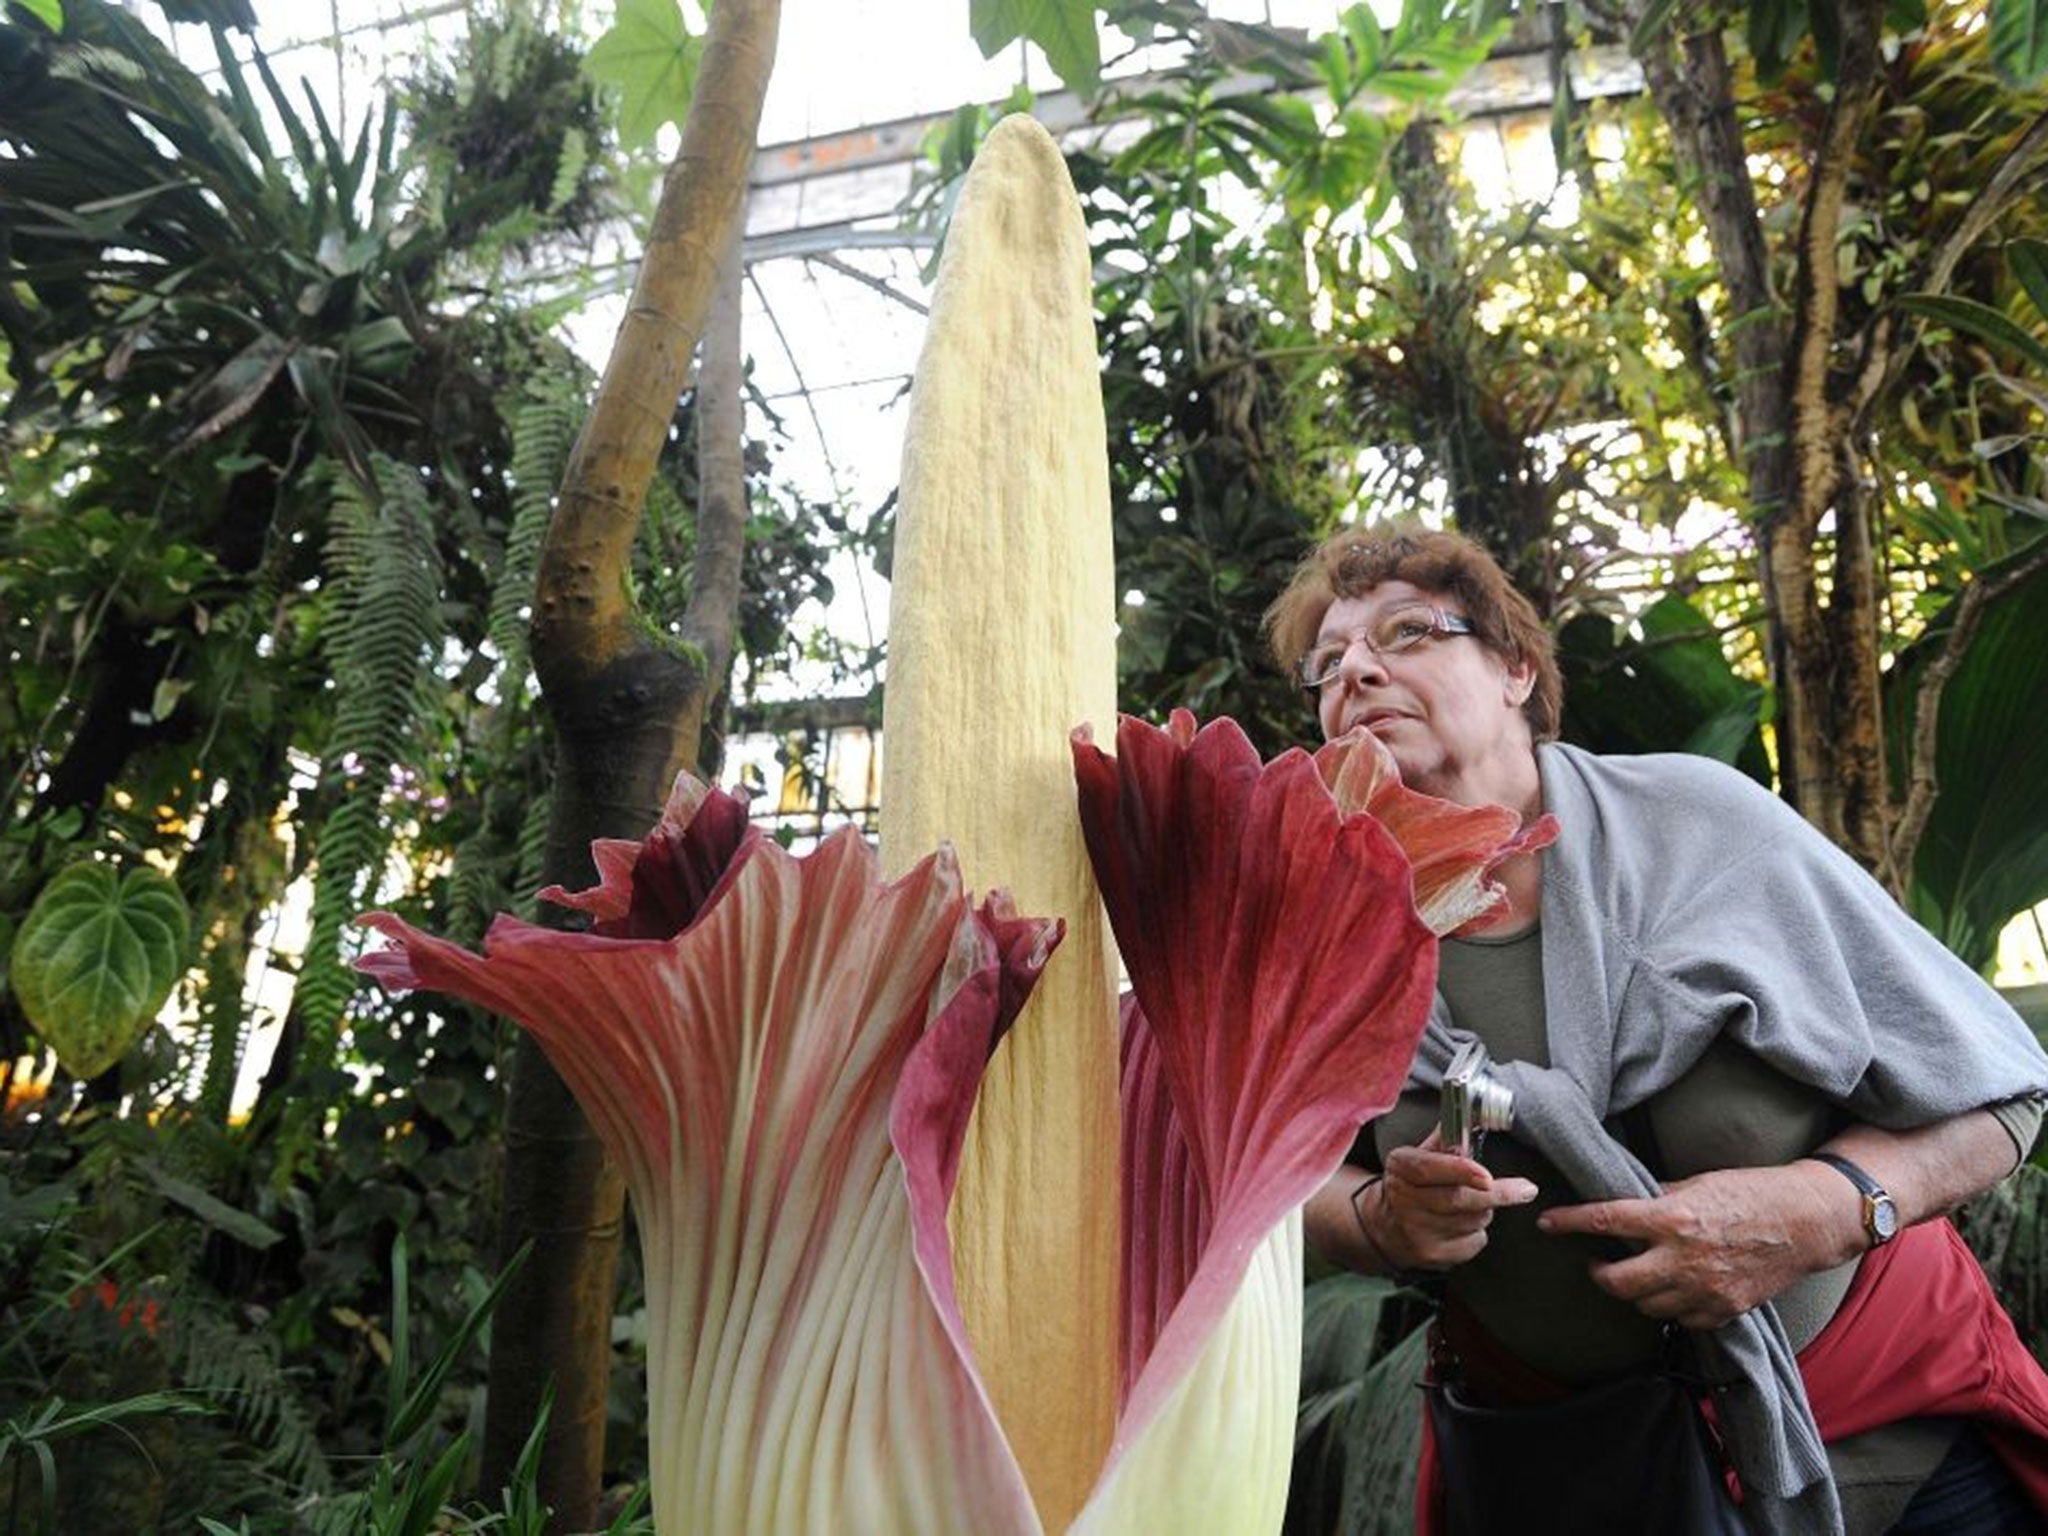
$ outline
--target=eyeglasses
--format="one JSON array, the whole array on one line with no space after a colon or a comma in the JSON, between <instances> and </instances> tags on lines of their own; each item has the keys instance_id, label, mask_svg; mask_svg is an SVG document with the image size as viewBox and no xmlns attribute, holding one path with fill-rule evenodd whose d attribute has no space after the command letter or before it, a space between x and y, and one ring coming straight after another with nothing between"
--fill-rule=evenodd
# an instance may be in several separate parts
<instances>
[{"instance_id":1,"label":"eyeglasses","mask_svg":"<svg viewBox=\"0 0 2048 1536\"><path fill-rule=\"evenodd\" d=\"M1344 658L1352 646L1362 642L1382 658L1403 655L1438 637L1472 635L1474 627L1466 617L1429 605L1414 604L1392 609L1379 616L1369 627L1319 641L1297 664L1297 679L1303 688L1314 694L1337 679Z\"/></svg>"}]
</instances>

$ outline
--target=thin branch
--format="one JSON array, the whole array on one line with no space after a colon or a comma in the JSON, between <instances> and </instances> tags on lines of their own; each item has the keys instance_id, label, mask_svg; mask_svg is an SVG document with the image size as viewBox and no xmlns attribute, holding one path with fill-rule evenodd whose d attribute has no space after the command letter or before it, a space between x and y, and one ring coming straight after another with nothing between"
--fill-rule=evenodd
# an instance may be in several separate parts
<instances>
[{"instance_id":1,"label":"thin branch","mask_svg":"<svg viewBox=\"0 0 2048 1536\"><path fill-rule=\"evenodd\" d=\"M1854 154L1879 99L1878 0L1849 0L1840 9L1840 43L1835 95L1813 163L1797 242L1791 354L1793 373L1789 394L1796 469L1795 503L1789 510L1801 541L1810 540L1834 498L1839 467L1837 416L1829 385L1841 286L1838 236Z\"/></svg>"},{"instance_id":2,"label":"thin branch","mask_svg":"<svg viewBox=\"0 0 2048 1536\"><path fill-rule=\"evenodd\" d=\"M811 420L832 489L835 507L843 506L845 495L839 470L829 447L829 441L796 354L757 276L749 269L746 277L753 288L801 391L806 411ZM875 627L864 583L856 575L855 585L868 647L872 651L877 643Z\"/></svg>"},{"instance_id":3,"label":"thin branch","mask_svg":"<svg viewBox=\"0 0 2048 1536\"><path fill-rule=\"evenodd\" d=\"M820 454L825 463L835 502L843 499L842 480L829 446L829 441L794 349L757 276L749 269L746 275L748 284L752 286L795 378L818 440Z\"/></svg>"},{"instance_id":4,"label":"thin branch","mask_svg":"<svg viewBox=\"0 0 2048 1536\"><path fill-rule=\"evenodd\" d=\"M583 428L576 440L539 556L532 621L534 665L552 710L575 701L594 706L586 686L599 672L644 649L620 571L629 570L646 488L655 473L709 308L723 250L743 204L780 17L780 0L757 0L712 9L696 91L689 105L678 154L666 172L631 297Z\"/></svg>"},{"instance_id":5,"label":"thin branch","mask_svg":"<svg viewBox=\"0 0 2048 1536\"><path fill-rule=\"evenodd\" d=\"M724 253L706 327L696 395L699 489L690 593L679 627L684 638L705 653L705 693L717 692L730 662L739 602L748 507L744 459L742 280L739 232L743 219L737 221Z\"/></svg>"}]
</instances>

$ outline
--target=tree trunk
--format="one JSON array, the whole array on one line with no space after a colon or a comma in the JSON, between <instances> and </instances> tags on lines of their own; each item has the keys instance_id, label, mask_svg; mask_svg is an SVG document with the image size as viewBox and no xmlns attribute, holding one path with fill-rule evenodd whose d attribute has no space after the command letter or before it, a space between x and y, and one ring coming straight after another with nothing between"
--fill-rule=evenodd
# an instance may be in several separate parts
<instances>
[{"instance_id":1,"label":"tree trunk","mask_svg":"<svg viewBox=\"0 0 2048 1536\"><path fill-rule=\"evenodd\" d=\"M738 226L779 21L779 0L725 0L714 9L680 151L666 174L640 274L588 419L576 443L540 557L532 631L534 664L557 735L557 768L544 873L551 882L579 887L594 878L588 847L598 837L638 837L654 822L673 774L694 764L706 693L724 673L735 620L745 498L705 499L698 509L698 550L681 648L652 641L629 601L627 580L641 509L712 301L720 257ZM552 1508L551 1531L584 1530L596 1525L623 1187L583 1117L538 1048L523 1034L515 1044L507 1124L502 1256L532 1240L533 1256L506 1292L493 1325L484 1455L484 1487L504 1485L551 1382L556 1395L539 1473L539 1494Z\"/></svg>"},{"instance_id":2,"label":"tree trunk","mask_svg":"<svg viewBox=\"0 0 2048 1536\"><path fill-rule=\"evenodd\" d=\"M1646 78L1698 201L1729 301L1729 340L1735 355L1735 421L1759 551L1777 706L1775 728L1781 793L1813 823L1875 872L1887 864L1889 808L1877 687L1880 613L1877 556L1860 490L1862 457L1853 435L1855 383L1840 360L1852 351L1839 333L1839 232L1851 162L1880 98L1879 0L1842 0L1835 93L1804 193L1795 257L1795 294L1789 313L1771 292L1770 262L1734 101L1733 80L1717 22L1681 39L1659 38L1642 55ZM1830 511L1836 524L1832 541L1821 530Z\"/></svg>"},{"instance_id":3,"label":"tree trunk","mask_svg":"<svg viewBox=\"0 0 2048 1536\"><path fill-rule=\"evenodd\" d=\"M1780 679L1779 769L1789 797L1828 835L1874 872L1885 863L1888 800L1876 687L1879 641L1875 570L1854 568L1875 558L1875 547L1858 520L1865 514L1859 495L1838 496L1846 470L1851 490L1861 464L1843 401L1848 382L1838 376L1840 276L1838 240L1851 163L1879 100L1881 0L1842 0L1838 12L1841 32L1833 101L1811 166L1797 242L1789 400L1793 473L1791 497L1765 514L1766 552L1780 591L1790 588L1798 602L1772 614L1774 628L1783 632L1784 671ZM1819 603L1823 520L1835 513L1828 612ZM1793 728L1788 733L1781 720L1788 705Z\"/></svg>"}]
</instances>

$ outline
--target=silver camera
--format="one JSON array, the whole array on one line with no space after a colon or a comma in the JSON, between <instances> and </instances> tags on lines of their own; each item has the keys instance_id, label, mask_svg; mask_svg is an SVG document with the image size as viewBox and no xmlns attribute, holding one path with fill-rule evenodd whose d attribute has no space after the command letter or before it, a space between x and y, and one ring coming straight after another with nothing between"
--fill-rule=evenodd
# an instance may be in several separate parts
<instances>
[{"instance_id":1,"label":"silver camera","mask_svg":"<svg viewBox=\"0 0 2048 1536\"><path fill-rule=\"evenodd\" d=\"M1473 1039L1459 1048L1444 1075L1441 1094L1439 1128L1443 1149L1467 1157L1475 1156L1475 1148L1487 1130L1510 1131L1514 1122L1513 1092L1493 1075L1486 1045Z\"/></svg>"}]
</instances>

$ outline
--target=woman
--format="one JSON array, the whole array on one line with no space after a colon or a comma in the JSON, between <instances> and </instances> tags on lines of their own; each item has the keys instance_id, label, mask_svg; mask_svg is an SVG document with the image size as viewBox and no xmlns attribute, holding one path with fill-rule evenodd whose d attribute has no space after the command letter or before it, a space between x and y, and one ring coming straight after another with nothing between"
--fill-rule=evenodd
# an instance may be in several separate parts
<instances>
[{"instance_id":1,"label":"woman","mask_svg":"<svg viewBox=\"0 0 2048 1536\"><path fill-rule=\"evenodd\" d=\"M1313 693L1326 740L1364 727L1388 747L1409 786L1456 801L1557 816L1559 841L1504 867L1505 920L1442 946L1437 1008L1401 1102L1362 1133L1353 1161L1308 1206L1309 1240L1354 1270L1441 1282L1434 1356L1466 1402L1565 1417L1610 1385L1655 1377L1679 1329L1713 1389L1710 1412L1740 1481L1743 1523L1760 1530L2027 1530L2048 1513L2048 1381L2019 1344L1943 1214L2013 1171L2038 1132L2048 1061L2017 1016L1849 861L1768 792L1724 766L1696 757L1601 758L1556 743L1561 690L1548 639L1533 609L1478 546L1451 534L1387 528L1341 533L1308 558L1268 618L1275 651ZM1516 1125L1465 1158L1443 1148L1435 1131L1441 1075L1452 1050L1471 1035L1485 1042L1516 1102ZM1611 1478L1598 1435L1522 1490L1507 1467L1478 1479L1538 1529L1571 1528L1571 1491ZM1434 1430L1427 1436L1418 1511L1426 1531L1446 1521ZM1452 1453L1482 1442L1452 1425ZM1642 1510L1641 1529L1672 1528L1655 1510Z\"/></svg>"}]
</instances>

